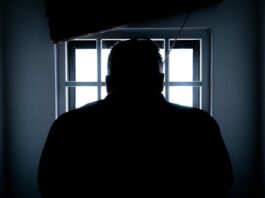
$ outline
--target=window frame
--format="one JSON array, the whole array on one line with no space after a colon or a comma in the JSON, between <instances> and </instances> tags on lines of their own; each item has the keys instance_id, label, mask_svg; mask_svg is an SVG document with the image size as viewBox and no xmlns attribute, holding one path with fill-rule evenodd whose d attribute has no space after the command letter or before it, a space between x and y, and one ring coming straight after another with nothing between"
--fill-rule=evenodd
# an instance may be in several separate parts
<instances>
[{"instance_id":1,"label":"window frame","mask_svg":"<svg viewBox=\"0 0 265 198\"><path fill-rule=\"evenodd\" d=\"M183 29L181 33L178 36L179 28L123 28L93 35L88 35L69 41L58 43L54 45L55 65L55 117L57 117L71 108L73 108L73 101L74 94L69 91L68 87L81 86L89 85L89 82L79 82L69 81L68 71L69 69L69 65L73 59L69 58L69 53L68 46L70 42L72 48L76 47L81 48L86 46L85 43L86 40L96 40L96 49L100 51L102 43L101 40L108 39L126 39L134 37L150 38L155 39L165 39L165 55L169 52L171 46L169 41L178 38L178 42L174 45L181 48L181 40L194 40L199 41L200 45L198 46L191 46L195 49L194 54L194 61L200 66L194 66L194 69L200 68L197 79L190 82L169 82L168 58L164 64L168 66L165 69L165 88L169 89L169 86L193 86L198 87L202 90L197 89L193 89L195 107L201 108L212 115L212 64L211 41L211 31L207 28L193 29ZM101 98L100 86L104 85L105 82L101 82L101 60L100 53L97 52L98 70L98 80L96 84L98 87L98 99ZM167 90L165 96L167 100L169 97ZM199 61L195 61L199 57ZM67 97L69 94L71 97ZM69 102L71 106L68 106Z\"/></svg>"}]
</instances>

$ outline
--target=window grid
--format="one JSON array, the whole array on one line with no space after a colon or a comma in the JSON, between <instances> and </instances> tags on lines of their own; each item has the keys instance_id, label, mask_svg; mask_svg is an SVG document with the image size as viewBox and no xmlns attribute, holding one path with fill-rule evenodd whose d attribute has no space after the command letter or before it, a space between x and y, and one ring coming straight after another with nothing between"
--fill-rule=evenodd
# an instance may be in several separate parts
<instances>
[{"instance_id":1,"label":"window grid","mask_svg":"<svg viewBox=\"0 0 265 198\"><path fill-rule=\"evenodd\" d=\"M102 86L106 86L105 82L102 82L101 75L102 69L101 71L102 65L101 63L102 59L102 52L103 46L102 42L106 39L98 39L96 40L74 41L69 42L69 67L68 71L69 71L68 77L69 81L67 81L65 85L69 88L69 110L76 108L76 88L80 86L97 86L97 98L98 100L102 99L101 92L102 94ZM170 81L169 78L169 61L170 57L168 56L165 60L164 64L165 70L165 83L164 87L165 91L165 97L168 101L170 98L170 90L169 92L170 87L179 87L177 86L186 87L193 87L193 107L200 107L200 89L199 89L202 85L202 83L197 83L200 82L200 78L199 69L200 71L199 60L200 56L199 51L199 46L193 44L197 42L194 40L189 41L185 40L178 40L175 44L172 49L193 49L193 81L188 82ZM97 82L80 82L76 81L75 77L76 69L76 49L85 49L90 47L89 41L95 41L97 46L95 46L97 53ZM166 57L170 50L171 46L171 42L174 42L174 39L165 38L167 39L152 39L158 41L164 41L164 57ZM116 39L119 40L124 40L122 39Z\"/></svg>"},{"instance_id":2,"label":"window grid","mask_svg":"<svg viewBox=\"0 0 265 198\"><path fill-rule=\"evenodd\" d=\"M197 96L199 103L196 102L200 108L208 112L213 116L212 109L213 104L212 95L212 72L211 39L211 31L206 28L199 28L185 29L179 34L175 34L180 30L177 28L124 28L98 34L86 36L81 38L55 44L54 51L56 57L55 62L55 81L56 79L55 88L56 97L55 100L56 104L55 117L57 117L63 113L74 108L74 97L75 92L73 91L75 87L80 87L85 86L90 87L94 86L95 87L99 86L102 90L97 92L97 94L106 94L102 89L106 82L99 82L99 78L94 82L80 82L70 79L71 68L70 66L74 56L70 58L71 45L77 45L75 46L71 46L79 49L87 48L87 46L84 47L87 41L95 40L99 41L106 40L123 40L134 37L153 38L161 40L161 38L165 39L163 52L167 53L167 49L169 49L169 42L165 41L174 40L175 35L178 35L179 40L186 40L199 41L200 43L198 53L199 59L198 63L200 67L199 76L200 81L184 82L170 82L167 76L168 82L164 81L169 85L165 86L164 93L166 99L169 99L169 87L178 86L186 86L193 87L193 93L200 93L198 94L192 94ZM103 81L103 76L101 76L101 81ZM170 70L165 68L168 72ZM96 98L102 98L102 96ZM104 70L104 75L106 71Z\"/></svg>"}]
</instances>

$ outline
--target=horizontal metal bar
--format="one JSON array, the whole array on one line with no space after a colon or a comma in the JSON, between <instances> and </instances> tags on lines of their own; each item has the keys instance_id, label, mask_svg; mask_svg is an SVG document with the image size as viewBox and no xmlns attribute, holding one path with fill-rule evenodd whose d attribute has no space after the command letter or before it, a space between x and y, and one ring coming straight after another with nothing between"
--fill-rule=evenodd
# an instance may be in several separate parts
<instances>
[{"instance_id":1,"label":"horizontal metal bar","mask_svg":"<svg viewBox=\"0 0 265 198\"><path fill-rule=\"evenodd\" d=\"M190 86L199 87L203 86L203 82L202 81L198 81L184 82L171 82L173 81L169 82L169 86Z\"/></svg>"},{"instance_id":2,"label":"horizontal metal bar","mask_svg":"<svg viewBox=\"0 0 265 198\"><path fill-rule=\"evenodd\" d=\"M98 83L96 82L79 82L71 81L67 81L66 83L65 81L65 86L68 87L85 86L98 86ZM106 84L105 82L101 82L101 86L105 86Z\"/></svg>"},{"instance_id":3,"label":"horizontal metal bar","mask_svg":"<svg viewBox=\"0 0 265 198\"><path fill-rule=\"evenodd\" d=\"M172 82L172 81L167 85L172 86L188 86L199 87L203 86L203 82L199 81L182 82ZM65 81L65 86L67 87L84 86L98 86L98 83L96 82L79 82L71 81L67 81L66 83ZM106 83L105 82L101 82L101 86L106 86Z\"/></svg>"}]
</instances>

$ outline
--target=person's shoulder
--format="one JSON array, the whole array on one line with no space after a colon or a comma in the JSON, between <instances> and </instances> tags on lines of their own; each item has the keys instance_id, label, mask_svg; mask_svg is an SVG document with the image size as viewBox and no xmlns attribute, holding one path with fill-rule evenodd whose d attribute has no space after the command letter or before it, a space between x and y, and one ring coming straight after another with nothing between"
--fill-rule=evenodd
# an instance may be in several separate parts
<instances>
[{"instance_id":1,"label":"person's shoulder","mask_svg":"<svg viewBox=\"0 0 265 198\"><path fill-rule=\"evenodd\" d=\"M81 120L85 117L89 118L87 117L90 115L96 115L93 113L100 111L101 107L104 106L104 100L100 100L98 101L92 102L78 108L71 110L60 115L55 121L55 123L71 123L75 121Z\"/></svg>"},{"instance_id":2,"label":"person's shoulder","mask_svg":"<svg viewBox=\"0 0 265 198\"><path fill-rule=\"evenodd\" d=\"M166 105L167 109L169 109L176 112L191 114L207 114L205 115L209 114L203 110L199 109L200 108L186 106L170 102L166 101Z\"/></svg>"},{"instance_id":3,"label":"person's shoulder","mask_svg":"<svg viewBox=\"0 0 265 198\"><path fill-rule=\"evenodd\" d=\"M199 108L194 107L190 107L177 104L173 103L167 102L167 106L170 111L172 111L183 116L183 117L187 117L190 120L196 120L200 122L216 122L215 120L210 113L206 112L206 111Z\"/></svg>"},{"instance_id":4,"label":"person's shoulder","mask_svg":"<svg viewBox=\"0 0 265 198\"><path fill-rule=\"evenodd\" d=\"M178 123L178 127L186 131L192 132L193 135L201 140L204 138L205 140L210 138L208 137L220 137L221 135L220 131L220 127L216 119L209 113L204 110L198 108L182 106L180 105L169 103L170 108L176 113L169 114L169 116L174 115L169 119L174 123Z\"/></svg>"}]
</instances>

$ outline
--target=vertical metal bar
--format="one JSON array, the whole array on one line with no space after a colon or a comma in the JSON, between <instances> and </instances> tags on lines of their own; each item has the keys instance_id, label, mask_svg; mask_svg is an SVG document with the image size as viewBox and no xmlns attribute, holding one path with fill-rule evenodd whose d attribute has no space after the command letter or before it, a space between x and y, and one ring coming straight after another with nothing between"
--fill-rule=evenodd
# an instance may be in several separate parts
<instances>
[{"instance_id":1,"label":"vertical metal bar","mask_svg":"<svg viewBox=\"0 0 265 198\"><path fill-rule=\"evenodd\" d=\"M68 47L68 43L66 42L64 42L64 65L63 69L64 77L63 76L64 82L63 81L64 85L64 90L63 88L64 94L64 111L62 112L58 112L61 113L69 111L69 89L65 84L67 80L68 82L69 70L69 58L68 60L69 56L68 51L69 51Z\"/></svg>"},{"instance_id":2,"label":"vertical metal bar","mask_svg":"<svg viewBox=\"0 0 265 198\"><path fill-rule=\"evenodd\" d=\"M53 45L54 49L54 67L55 87L54 86L55 90L54 88L55 94L55 119L59 118L58 117L58 65L57 60L58 62L57 55L58 57L57 50L57 44L55 44Z\"/></svg>"},{"instance_id":3,"label":"vertical metal bar","mask_svg":"<svg viewBox=\"0 0 265 198\"><path fill-rule=\"evenodd\" d=\"M102 99L101 98L101 57L102 45L102 41L101 39L97 39L96 44L97 42L96 46L97 50L97 84L98 100Z\"/></svg>"},{"instance_id":4,"label":"vertical metal bar","mask_svg":"<svg viewBox=\"0 0 265 198\"><path fill-rule=\"evenodd\" d=\"M209 78L208 82L209 88L208 87L209 91L208 95L209 97L209 103L208 101L209 107L208 106L209 110L209 111L212 116L213 116L214 112L213 111L213 106L214 102L213 93L214 89L213 91L213 68L214 70L213 65L213 39L211 33L209 33L210 37L209 35L210 38L208 42L209 42L206 48L207 50L208 48L208 57L209 55L208 59L209 61L208 66L209 70L208 74L209 72Z\"/></svg>"},{"instance_id":5,"label":"vertical metal bar","mask_svg":"<svg viewBox=\"0 0 265 198\"><path fill-rule=\"evenodd\" d=\"M196 82L201 80L200 77L200 41L198 41L194 40L192 45L193 51L193 81L197 81ZM202 108L200 103L200 91L199 87L193 87L193 106L198 108Z\"/></svg>"},{"instance_id":6,"label":"vertical metal bar","mask_svg":"<svg viewBox=\"0 0 265 198\"><path fill-rule=\"evenodd\" d=\"M72 44L74 43L69 43L68 41L68 72L69 70L68 79L66 80L75 81L76 81L76 49L77 47ZM76 88L74 87L70 88L68 88L69 100L69 102L68 106L69 110L71 110L75 109L76 105Z\"/></svg>"},{"instance_id":7,"label":"vertical metal bar","mask_svg":"<svg viewBox=\"0 0 265 198\"><path fill-rule=\"evenodd\" d=\"M168 57L166 58L165 59L164 65L165 69L165 96L166 100L169 100L169 54L168 54L170 51L170 41L167 37L165 40L165 57Z\"/></svg>"}]
</instances>

